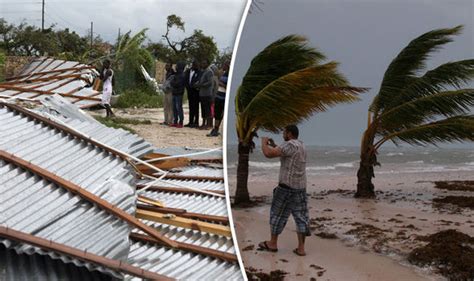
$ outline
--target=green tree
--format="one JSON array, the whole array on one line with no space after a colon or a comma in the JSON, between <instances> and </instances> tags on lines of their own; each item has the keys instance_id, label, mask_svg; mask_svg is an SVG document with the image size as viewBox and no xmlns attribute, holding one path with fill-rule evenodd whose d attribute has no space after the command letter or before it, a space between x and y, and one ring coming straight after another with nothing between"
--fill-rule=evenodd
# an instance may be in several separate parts
<instances>
[{"instance_id":1,"label":"green tree","mask_svg":"<svg viewBox=\"0 0 474 281\"><path fill-rule=\"evenodd\" d=\"M6 56L4 51L0 48L0 82L3 82L5 78L5 66Z\"/></svg>"},{"instance_id":2,"label":"green tree","mask_svg":"<svg viewBox=\"0 0 474 281\"><path fill-rule=\"evenodd\" d=\"M441 46L452 41L451 37L460 33L463 27L459 26L454 28L434 30L424 34L410 42L391 63L385 73L379 92L374 99L369 109L369 125L363 135L361 146L360 165L357 175L358 180L356 197L375 197L374 186L371 180L374 176L374 166L379 164L376 157L378 149L387 141L391 141L397 145L402 142L412 145L419 145L436 144L440 142L470 141L474 140L474 116L470 115L470 107L474 105L474 89L462 88L473 79L474 71L474 60L470 59L443 64L420 75L424 69L426 61L434 51L440 50Z\"/></svg>"},{"instance_id":3,"label":"green tree","mask_svg":"<svg viewBox=\"0 0 474 281\"><path fill-rule=\"evenodd\" d=\"M237 119L236 128L239 141L238 152L237 185L235 199L235 204L250 202L247 183L249 155L255 146L253 140L260 128L274 133L279 132L287 125L297 123L310 117L313 113L326 111L330 107L340 103L354 102L358 99L357 95L366 89L351 87L345 78L337 70L337 62L321 63L326 58L320 51L307 46L307 40L301 36L291 35L282 38L269 45L254 58L237 91L235 102Z\"/></svg>"},{"instance_id":4,"label":"green tree","mask_svg":"<svg viewBox=\"0 0 474 281\"><path fill-rule=\"evenodd\" d=\"M171 51L167 53L166 60L179 61L177 60L190 61L195 58L200 59L208 59L213 62L218 53L218 49L213 37L205 35L202 30L194 30L192 35L177 41L172 40L170 32L175 28L184 32L185 30L185 23L180 17L173 14L167 17L166 33L162 36L165 40L168 47ZM160 51L162 55L165 53L162 47L165 45L156 45L156 51Z\"/></svg>"},{"instance_id":5,"label":"green tree","mask_svg":"<svg viewBox=\"0 0 474 281\"><path fill-rule=\"evenodd\" d=\"M116 70L116 80L118 83L118 89L123 90L138 87L143 87L148 88L140 69L140 65L143 65L150 73L154 64L154 60L152 55L143 45L147 37L146 36L147 29L144 29L132 36L130 31L119 38L112 55Z\"/></svg>"}]
</instances>

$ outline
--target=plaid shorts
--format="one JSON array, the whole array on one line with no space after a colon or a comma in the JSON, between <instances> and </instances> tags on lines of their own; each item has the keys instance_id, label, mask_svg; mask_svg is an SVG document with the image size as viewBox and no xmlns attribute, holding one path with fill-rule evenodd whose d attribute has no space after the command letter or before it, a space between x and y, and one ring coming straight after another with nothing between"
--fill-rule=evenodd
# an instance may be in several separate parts
<instances>
[{"instance_id":1,"label":"plaid shorts","mask_svg":"<svg viewBox=\"0 0 474 281\"><path fill-rule=\"evenodd\" d=\"M283 230L289 218L290 214L292 214L297 228L297 232L309 236L311 235L309 225L309 214L307 204L307 197L305 189L295 189L288 187L283 187L279 185L273 191L273 196L270 214L270 219L271 233L274 235L279 235Z\"/></svg>"}]
</instances>

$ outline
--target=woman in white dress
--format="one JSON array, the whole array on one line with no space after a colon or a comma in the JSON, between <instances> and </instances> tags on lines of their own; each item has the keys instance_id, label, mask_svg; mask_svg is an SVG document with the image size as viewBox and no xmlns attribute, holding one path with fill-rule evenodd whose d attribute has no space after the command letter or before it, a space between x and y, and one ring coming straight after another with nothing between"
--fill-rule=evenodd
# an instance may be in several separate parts
<instances>
[{"instance_id":1,"label":"woman in white dress","mask_svg":"<svg viewBox=\"0 0 474 281\"><path fill-rule=\"evenodd\" d=\"M106 59L103 63L103 69L100 74L100 78L103 82L103 87L101 103L105 107L106 111L106 117L111 117L115 116L111 108L110 103L111 98L113 91L113 76L114 74L112 69L111 68L111 64L110 60Z\"/></svg>"}]
</instances>

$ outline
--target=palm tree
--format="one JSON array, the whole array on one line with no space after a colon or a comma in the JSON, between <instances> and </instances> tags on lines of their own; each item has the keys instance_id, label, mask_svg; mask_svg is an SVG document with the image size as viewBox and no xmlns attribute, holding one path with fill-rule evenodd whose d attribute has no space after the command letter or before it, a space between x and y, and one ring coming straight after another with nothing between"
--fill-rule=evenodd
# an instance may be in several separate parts
<instances>
[{"instance_id":1,"label":"palm tree","mask_svg":"<svg viewBox=\"0 0 474 281\"><path fill-rule=\"evenodd\" d=\"M470 107L474 105L474 89L463 89L474 76L474 59L446 63L421 75L420 73L425 67L425 62L433 52L439 50L441 46L452 41L452 36L461 33L462 25L454 28L434 30L424 34L410 42L391 63L386 71L378 94L374 99L369 109L369 118L368 127L363 135L360 156L360 166L357 174L358 180L356 197L370 198L375 196L372 180L374 176L374 166L379 164L376 157L378 149L386 142L390 140L397 145L402 142L412 145L419 145L436 144L440 142L470 141L474 140L474 116L470 115Z\"/></svg>"},{"instance_id":2,"label":"palm tree","mask_svg":"<svg viewBox=\"0 0 474 281\"><path fill-rule=\"evenodd\" d=\"M244 203L250 201L247 185L249 154L255 146L253 140L258 129L262 129L272 132L279 132L287 125L297 123L310 117L313 113L325 111L329 107L341 103L358 101L357 94L366 90L349 86L347 80L337 72L337 62L331 62L320 64L326 57L317 50L307 46L307 38L295 35L291 35L282 38L269 45L254 58L238 90L235 100L237 118L236 123L237 134L239 139L238 152L237 186L235 200L235 204Z\"/></svg>"}]
</instances>

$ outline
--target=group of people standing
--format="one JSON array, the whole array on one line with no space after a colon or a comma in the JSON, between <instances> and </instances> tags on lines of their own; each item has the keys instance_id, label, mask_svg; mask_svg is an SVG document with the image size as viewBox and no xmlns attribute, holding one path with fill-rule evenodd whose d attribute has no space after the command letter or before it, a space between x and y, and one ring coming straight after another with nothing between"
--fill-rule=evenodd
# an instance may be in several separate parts
<instances>
[{"instance_id":1,"label":"group of people standing","mask_svg":"<svg viewBox=\"0 0 474 281\"><path fill-rule=\"evenodd\" d=\"M167 63L165 67L166 71L162 88L165 93L164 98L164 120L163 125L179 128L185 127L196 128L203 130L207 130L212 129L207 136L212 137L219 135L219 128L223 117L229 66L229 62L223 63L221 70L215 65L211 65L209 59L205 59L201 61L194 60L191 66L185 70L186 65L182 62L177 62L174 70L172 63ZM189 106L189 122L184 126L183 99L185 90L187 94ZM200 126L199 116L200 110L202 121Z\"/></svg>"}]
</instances>

